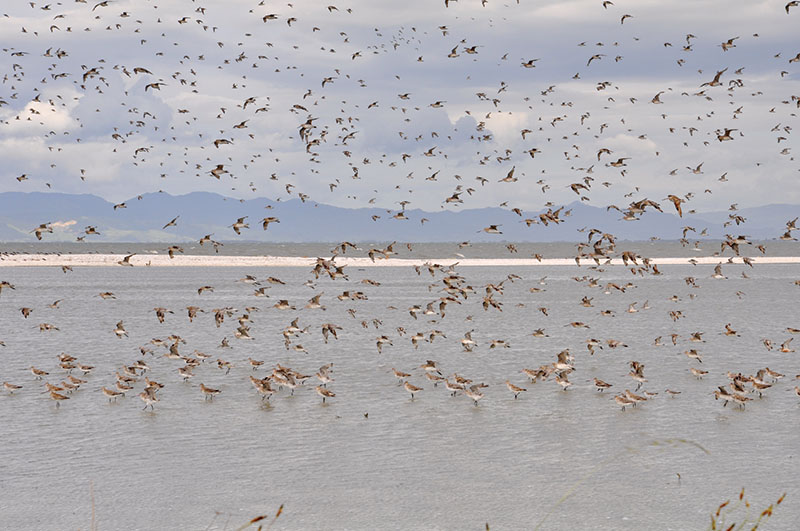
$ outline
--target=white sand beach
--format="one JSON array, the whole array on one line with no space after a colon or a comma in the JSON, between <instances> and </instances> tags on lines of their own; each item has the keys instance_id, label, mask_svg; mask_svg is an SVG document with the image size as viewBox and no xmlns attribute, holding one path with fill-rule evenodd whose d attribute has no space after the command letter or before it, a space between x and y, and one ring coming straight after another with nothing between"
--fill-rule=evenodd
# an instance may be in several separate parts
<instances>
[{"instance_id":1,"label":"white sand beach","mask_svg":"<svg viewBox=\"0 0 800 531\"><path fill-rule=\"evenodd\" d=\"M301 267L312 266L317 262L317 257L239 256L219 256L179 255L171 258L167 255L143 255L132 256L129 261L133 266L170 267ZM339 266L358 267L409 267L435 264L447 266L455 264L463 267L518 266L576 266L575 258L554 258L538 260L533 258L457 258L415 259L393 258L372 260L366 257L336 256L335 261ZM117 254L18 254L14 255L0 255L0 267L23 267L98 266L119 267L125 255ZM745 257L672 257L650 258L649 263L657 265L684 265L688 264L715 265L721 263L742 264ZM772 256L747 257L755 264L800 264L800 256ZM599 261L604 265L624 265L621 258ZM595 261L581 258L580 265L593 265Z\"/></svg>"}]
</instances>

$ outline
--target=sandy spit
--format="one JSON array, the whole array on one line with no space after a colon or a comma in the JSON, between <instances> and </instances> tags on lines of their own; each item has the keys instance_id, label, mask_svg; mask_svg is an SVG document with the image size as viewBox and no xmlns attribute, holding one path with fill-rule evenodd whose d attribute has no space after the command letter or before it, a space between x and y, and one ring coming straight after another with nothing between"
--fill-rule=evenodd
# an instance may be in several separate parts
<instances>
[{"instance_id":1,"label":"sandy spit","mask_svg":"<svg viewBox=\"0 0 800 531\"><path fill-rule=\"evenodd\" d=\"M172 259L167 255L135 255L129 260L133 266L172 267L312 267L318 261L316 257L236 256L217 256L177 255ZM576 261L572 258L556 258L539 260L531 258L443 258L422 260L418 259L391 258L372 261L366 257L354 257L340 256L335 258L336 265L360 268L365 267L408 267L435 264L446 266L456 264L460 266L501 266L505 267L528 266L576 266ZM95 266L119 267L124 255L110 254L17 254L13 255L0 255L0 267L26 267ZM662 265L684 265L692 263L715 265L719 263L742 263L742 257L729 258L725 257L666 257L649 259L651 264ZM800 257L762 257L750 257L754 264L800 264ZM610 265L623 265L622 259L611 259ZM581 259L580 265L593 265L594 261L586 259ZM607 265L608 261L601 260L602 265Z\"/></svg>"}]
</instances>

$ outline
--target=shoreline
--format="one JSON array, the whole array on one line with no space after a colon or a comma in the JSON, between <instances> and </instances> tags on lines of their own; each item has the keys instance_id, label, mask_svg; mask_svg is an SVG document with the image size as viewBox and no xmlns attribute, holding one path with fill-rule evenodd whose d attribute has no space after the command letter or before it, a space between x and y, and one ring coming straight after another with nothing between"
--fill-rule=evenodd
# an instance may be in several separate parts
<instances>
[{"instance_id":1,"label":"shoreline","mask_svg":"<svg viewBox=\"0 0 800 531\"><path fill-rule=\"evenodd\" d=\"M317 261L317 257L241 256L222 256L182 255L171 258L167 255L134 255L129 262L136 267L148 266L157 267L313 267ZM424 259L392 258L371 260L367 257L336 256L336 265L354 267L409 267L436 264L447 266L456 264L463 267L516 266L576 266L575 258L553 258L538 260L534 258L446 258ZM118 264L125 256L120 254L20 254L0 256L0 267L53 267L70 266L93 267L124 267ZM696 265L742 264L745 257L707 257L665 257L648 259L651 265ZM783 256L777 257L757 256L747 258L755 264L800 264L800 256ZM600 260L601 265L624 265L621 258ZM595 265L594 260L581 258L580 265Z\"/></svg>"}]
</instances>

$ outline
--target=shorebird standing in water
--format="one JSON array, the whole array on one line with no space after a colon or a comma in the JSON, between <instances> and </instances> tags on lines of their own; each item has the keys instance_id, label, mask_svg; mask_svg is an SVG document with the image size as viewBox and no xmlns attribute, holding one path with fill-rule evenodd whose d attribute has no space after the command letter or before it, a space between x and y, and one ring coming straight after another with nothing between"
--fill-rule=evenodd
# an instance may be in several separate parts
<instances>
[{"instance_id":1,"label":"shorebird standing in water","mask_svg":"<svg viewBox=\"0 0 800 531\"><path fill-rule=\"evenodd\" d=\"M56 406L59 407L60 405L60 401L67 400L71 397L60 394L54 390L50 390L49 393L52 400L56 401Z\"/></svg>"},{"instance_id":2,"label":"shorebird standing in water","mask_svg":"<svg viewBox=\"0 0 800 531\"><path fill-rule=\"evenodd\" d=\"M476 407L478 406L478 401L484 398L484 394L479 391L479 387L477 384L465 389L464 392L469 398L473 400Z\"/></svg>"},{"instance_id":3,"label":"shorebird standing in water","mask_svg":"<svg viewBox=\"0 0 800 531\"><path fill-rule=\"evenodd\" d=\"M266 378L260 379L250 376L251 382L258 393L262 395L262 400L266 399L268 400L274 392L274 391L271 387L269 380Z\"/></svg>"},{"instance_id":4,"label":"shorebird standing in water","mask_svg":"<svg viewBox=\"0 0 800 531\"><path fill-rule=\"evenodd\" d=\"M35 368L36 367L30 366L30 370L37 380L41 380L44 375L48 375L49 373L43 370Z\"/></svg>"},{"instance_id":5,"label":"shorebird standing in water","mask_svg":"<svg viewBox=\"0 0 800 531\"><path fill-rule=\"evenodd\" d=\"M565 371L561 373L557 373L555 377L555 381L561 386L563 391L567 391L567 389L573 384L568 379L568 375Z\"/></svg>"},{"instance_id":6,"label":"shorebird standing in water","mask_svg":"<svg viewBox=\"0 0 800 531\"><path fill-rule=\"evenodd\" d=\"M321 386L316 386L316 392L322 397L323 405L325 402L327 397L328 398L332 398L336 396L335 393L332 392L326 388L325 388Z\"/></svg>"},{"instance_id":7,"label":"shorebird standing in water","mask_svg":"<svg viewBox=\"0 0 800 531\"><path fill-rule=\"evenodd\" d=\"M414 397L414 394L422 390L423 390L423 388L415 386L407 381L404 384L404 389L411 394L411 398L413 401Z\"/></svg>"},{"instance_id":8,"label":"shorebird standing in water","mask_svg":"<svg viewBox=\"0 0 800 531\"><path fill-rule=\"evenodd\" d=\"M22 385L17 385L6 382L2 382L5 389L10 393L8 394L14 394L14 391L21 389L22 389Z\"/></svg>"},{"instance_id":9,"label":"shorebird standing in water","mask_svg":"<svg viewBox=\"0 0 800 531\"><path fill-rule=\"evenodd\" d=\"M731 399L739 405L740 405L742 409L744 409L747 402L752 400L752 398L750 398L738 393L733 393L730 395Z\"/></svg>"},{"instance_id":10,"label":"shorebird standing in water","mask_svg":"<svg viewBox=\"0 0 800 531\"><path fill-rule=\"evenodd\" d=\"M626 406L633 405L634 405L634 402L626 397L626 396L620 394L615 396L614 395L614 399L617 404L621 406L623 412L625 410Z\"/></svg>"},{"instance_id":11,"label":"shorebird standing in water","mask_svg":"<svg viewBox=\"0 0 800 531\"><path fill-rule=\"evenodd\" d=\"M508 380L505 381L506 385L510 391L514 394L514 399L517 399L519 394L522 392L526 392L527 390L528 389L517 386L513 384Z\"/></svg>"},{"instance_id":12,"label":"shorebird standing in water","mask_svg":"<svg viewBox=\"0 0 800 531\"><path fill-rule=\"evenodd\" d=\"M647 398L642 396L637 395L631 392L627 389L626 389L624 395L625 393L625 397L629 400L632 401L634 408L639 403L647 400Z\"/></svg>"},{"instance_id":13,"label":"shorebird standing in water","mask_svg":"<svg viewBox=\"0 0 800 531\"><path fill-rule=\"evenodd\" d=\"M594 383L598 391L602 392L602 391L609 388L613 385L597 378L594 378Z\"/></svg>"},{"instance_id":14,"label":"shorebird standing in water","mask_svg":"<svg viewBox=\"0 0 800 531\"><path fill-rule=\"evenodd\" d=\"M111 390L103 386L101 390L105 396L109 397L109 401L110 403L113 397L114 401L120 396L125 396L124 392Z\"/></svg>"},{"instance_id":15,"label":"shorebird standing in water","mask_svg":"<svg viewBox=\"0 0 800 531\"><path fill-rule=\"evenodd\" d=\"M457 382L451 382L445 378L445 388L450 392L451 396L455 397L458 391L462 391L466 388L464 385Z\"/></svg>"},{"instance_id":16,"label":"shorebird standing in water","mask_svg":"<svg viewBox=\"0 0 800 531\"><path fill-rule=\"evenodd\" d=\"M727 406L728 401L732 400L732 394L727 391L724 386L719 386L717 390L714 391L715 400L720 400L720 399L724 401L723 407Z\"/></svg>"},{"instance_id":17,"label":"shorebird standing in water","mask_svg":"<svg viewBox=\"0 0 800 531\"><path fill-rule=\"evenodd\" d=\"M394 375L398 380L398 385L403 385L405 379L411 376L409 373L404 373L406 372L399 371L394 368L391 369Z\"/></svg>"},{"instance_id":18,"label":"shorebird standing in water","mask_svg":"<svg viewBox=\"0 0 800 531\"><path fill-rule=\"evenodd\" d=\"M213 400L213 397L221 393L220 389L216 389L207 387L201 382L199 386L206 400Z\"/></svg>"}]
</instances>

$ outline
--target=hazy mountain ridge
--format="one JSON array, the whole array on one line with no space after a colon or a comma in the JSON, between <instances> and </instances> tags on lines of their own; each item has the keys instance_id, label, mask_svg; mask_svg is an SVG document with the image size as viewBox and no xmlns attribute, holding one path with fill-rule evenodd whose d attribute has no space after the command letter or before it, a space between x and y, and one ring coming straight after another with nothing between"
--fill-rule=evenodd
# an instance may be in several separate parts
<instances>
[{"instance_id":1,"label":"hazy mountain ridge","mask_svg":"<svg viewBox=\"0 0 800 531\"><path fill-rule=\"evenodd\" d=\"M114 210L114 204L94 195L81 194L0 192L0 241L14 242L35 241L33 229L42 223L60 223L53 234L43 234L46 241L74 241L89 226L95 226L101 235L86 235L86 241L148 242L177 242L197 240L204 235L213 234L212 238L221 241L317 242L354 241L514 241L541 242L585 240L585 233L577 230L583 228L596 228L626 240L679 239L685 226L696 228L696 233L688 232L687 239L697 238L703 229L708 229L707 238L723 238L724 234L745 235L755 239L774 239L784 233L786 222L800 215L800 205L777 204L739 210L735 213L746 218L745 224L723 227L732 211L698 213L681 217L671 213L672 205L666 201L663 214L650 209L637 221L622 221L619 212L576 202L566 205L562 211L563 224L534 224L528 227L524 221L546 211L524 212L522 217L502 207L428 212L414 209L405 211L406 221L391 218L399 211L379 208L347 209L299 199L278 202L263 198L242 201L213 193L199 192L178 196L161 193L148 193L125 201L127 207ZM243 215L251 227L238 236L230 226ZM281 223L271 223L265 232L259 221L268 216L277 217ZM485 234L482 228L498 224L503 234ZM176 216L180 216L175 227L161 228Z\"/></svg>"}]
</instances>

